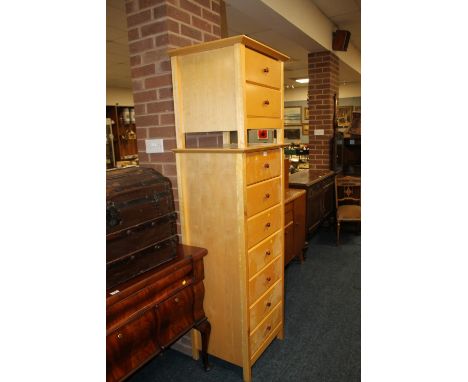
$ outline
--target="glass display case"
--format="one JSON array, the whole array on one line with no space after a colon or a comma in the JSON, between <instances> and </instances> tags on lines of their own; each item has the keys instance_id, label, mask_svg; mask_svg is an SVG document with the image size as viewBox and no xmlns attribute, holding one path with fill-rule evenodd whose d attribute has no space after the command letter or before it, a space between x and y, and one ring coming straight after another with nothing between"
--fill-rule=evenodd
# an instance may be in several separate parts
<instances>
[{"instance_id":1,"label":"glass display case","mask_svg":"<svg viewBox=\"0 0 468 382\"><path fill-rule=\"evenodd\" d=\"M114 141L114 137L112 131L112 119L110 118L106 118L106 167L107 169L114 168L115 166L115 156Z\"/></svg>"}]
</instances>

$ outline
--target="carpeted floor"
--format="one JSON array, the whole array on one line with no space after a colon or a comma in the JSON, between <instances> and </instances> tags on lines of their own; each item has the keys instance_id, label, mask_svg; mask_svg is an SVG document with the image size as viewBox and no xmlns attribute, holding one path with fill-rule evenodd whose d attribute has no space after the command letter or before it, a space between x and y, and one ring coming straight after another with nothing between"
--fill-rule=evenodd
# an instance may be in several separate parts
<instances>
[{"instance_id":1,"label":"carpeted floor","mask_svg":"<svg viewBox=\"0 0 468 382\"><path fill-rule=\"evenodd\" d=\"M343 231L340 247L335 246L335 234L333 229L323 228L311 238L305 263L291 262L285 270L285 339L282 341L275 339L255 364L252 370L253 381L262 382L349 382L360 381L360 235L352 232ZM190 382L194 381L221 382L242 382L242 369L210 356L213 369L206 373L202 368L202 364L181 353L169 349L149 363L130 378L130 382Z\"/></svg>"}]
</instances>

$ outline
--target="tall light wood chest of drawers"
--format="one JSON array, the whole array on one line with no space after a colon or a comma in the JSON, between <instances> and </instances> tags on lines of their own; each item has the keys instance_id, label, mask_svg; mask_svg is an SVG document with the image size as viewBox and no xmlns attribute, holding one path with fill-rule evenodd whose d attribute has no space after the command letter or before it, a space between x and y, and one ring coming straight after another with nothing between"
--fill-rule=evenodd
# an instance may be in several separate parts
<instances>
[{"instance_id":1,"label":"tall light wood chest of drawers","mask_svg":"<svg viewBox=\"0 0 468 382\"><path fill-rule=\"evenodd\" d=\"M176 122L177 144L176 154L180 218L183 243L207 248L211 257L205 261L205 292L204 309L212 324L212 329L208 353L242 367L245 382L251 380L251 367L275 337L283 338L284 308L284 244L283 129L283 63L288 57L246 36L237 36L171 51ZM223 132L223 147L186 148L186 133ZM266 144L248 144L249 129L275 129L277 142ZM200 348L200 340L194 336L194 346ZM237 143L231 143L234 131Z\"/></svg>"}]
</instances>

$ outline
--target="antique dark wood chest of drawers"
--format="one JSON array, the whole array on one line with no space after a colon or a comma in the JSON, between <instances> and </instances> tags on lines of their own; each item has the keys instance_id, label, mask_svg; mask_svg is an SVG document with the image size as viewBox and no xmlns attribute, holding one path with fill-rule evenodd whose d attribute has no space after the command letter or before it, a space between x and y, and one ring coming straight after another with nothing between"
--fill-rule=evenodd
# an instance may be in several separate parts
<instances>
[{"instance_id":1,"label":"antique dark wood chest of drawers","mask_svg":"<svg viewBox=\"0 0 468 382\"><path fill-rule=\"evenodd\" d=\"M306 230L308 234L313 233L320 225L334 210L335 199L334 198L334 172L329 170L314 170L310 170L300 171L289 176L289 187L293 188L306 190Z\"/></svg>"},{"instance_id":2,"label":"antique dark wood chest of drawers","mask_svg":"<svg viewBox=\"0 0 468 382\"><path fill-rule=\"evenodd\" d=\"M176 249L176 257L169 262L157 267L152 270L107 290L106 295L106 331L107 381L121 381L193 328L200 331L202 339L202 356L205 368L209 370L207 350L211 328L203 309L204 288L203 281L204 275L203 258L207 253L206 249L190 246L178 245Z\"/></svg>"}]
</instances>

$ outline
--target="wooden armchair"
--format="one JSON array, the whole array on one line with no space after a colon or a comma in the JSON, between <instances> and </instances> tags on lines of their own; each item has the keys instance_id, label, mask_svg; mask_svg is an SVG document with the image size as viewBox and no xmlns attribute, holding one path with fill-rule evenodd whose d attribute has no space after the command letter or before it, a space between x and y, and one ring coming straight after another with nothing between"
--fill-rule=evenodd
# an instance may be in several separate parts
<instances>
[{"instance_id":1,"label":"wooden armchair","mask_svg":"<svg viewBox=\"0 0 468 382\"><path fill-rule=\"evenodd\" d=\"M337 231L337 245L339 245L340 228L341 222L361 222L361 181L360 177L350 176L336 176L335 181L336 215Z\"/></svg>"}]
</instances>

